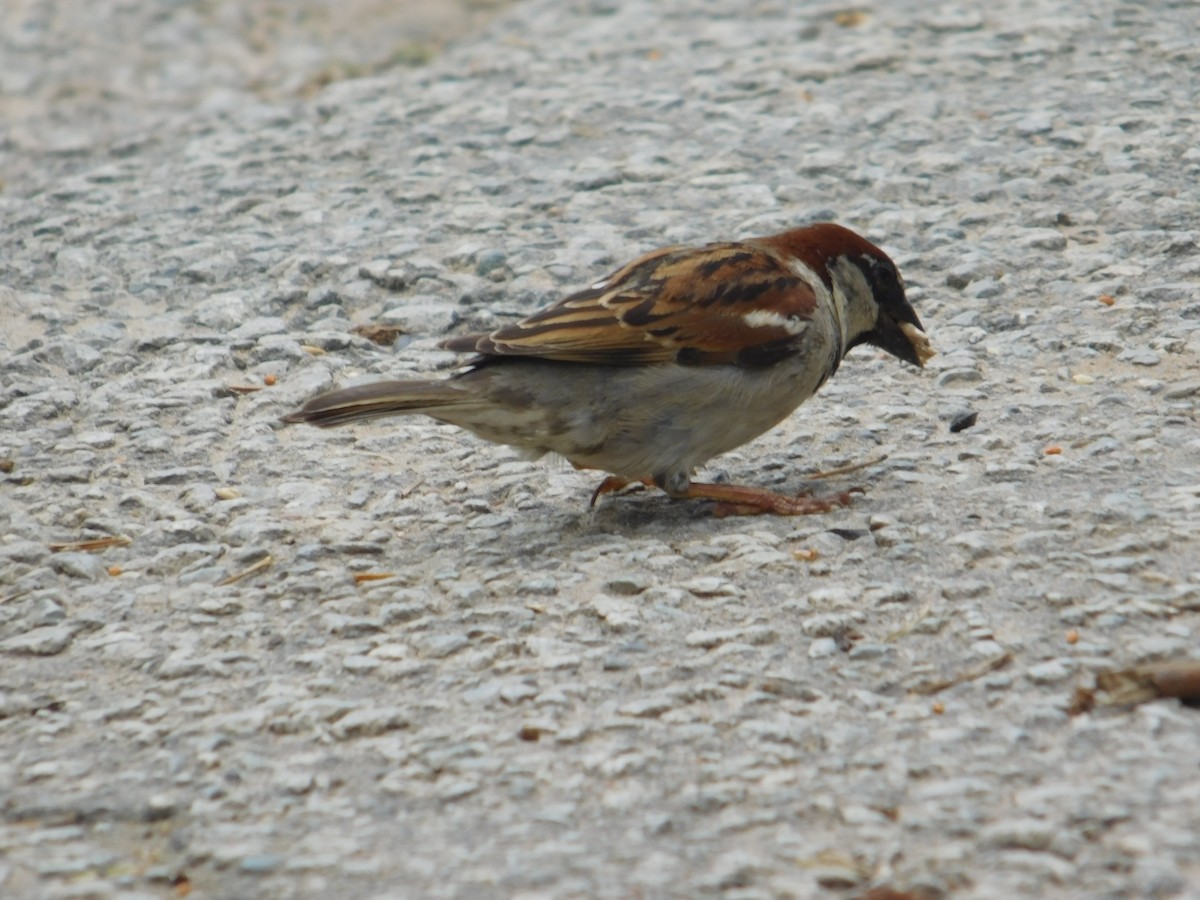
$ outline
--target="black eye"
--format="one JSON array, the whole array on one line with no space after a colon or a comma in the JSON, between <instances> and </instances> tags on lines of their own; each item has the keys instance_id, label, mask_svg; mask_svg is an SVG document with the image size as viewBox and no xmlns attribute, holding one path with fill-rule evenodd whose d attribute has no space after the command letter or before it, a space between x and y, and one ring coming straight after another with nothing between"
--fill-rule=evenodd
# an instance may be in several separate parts
<instances>
[{"instance_id":1,"label":"black eye","mask_svg":"<svg viewBox=\"0 0 1200 900\"><path fill-rule=\"evenodd\" d=\"M890 261L871 254L864 254L859 263L860 268L874 290L884 295L892 295L898 290L902 291L902 284L898 271Z\"/></svg>"},{"instance_id":2,"label":"black eye","mask_svg":"<svg viewBox=\"0 0 1200 900\"><path fill-rule=\"evenodd\" d=\"M880 265L876 268L876 272L877 284L882 288L889 291L900 288L901 283L899 274L894 266L885 263Z\"/></svg>"}]
</instances>

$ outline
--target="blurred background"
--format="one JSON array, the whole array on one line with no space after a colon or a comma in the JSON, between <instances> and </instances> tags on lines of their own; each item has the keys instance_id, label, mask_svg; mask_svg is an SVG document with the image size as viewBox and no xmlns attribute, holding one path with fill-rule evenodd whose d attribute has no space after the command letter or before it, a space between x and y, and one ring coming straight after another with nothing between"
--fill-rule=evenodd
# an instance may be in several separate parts
<instances>
[{"instance_id":1,"label":"blurred background","mask_svg":"<svg viewBox=\"0 0 1200 900\"><path fill-rule=\"evenodd\" d=\"M76 153L98 143L120 142L127 127L145 128L146 120L196 108L213 111L245 101L247 94L272 103L309 95L331 81L365 76L394 66L423 66L450 41L476 30L508 0L74 0L3 0L0 4L0 164L0 178L11 183L22 167L15 158Z\"/></svg>"}]
</instances>

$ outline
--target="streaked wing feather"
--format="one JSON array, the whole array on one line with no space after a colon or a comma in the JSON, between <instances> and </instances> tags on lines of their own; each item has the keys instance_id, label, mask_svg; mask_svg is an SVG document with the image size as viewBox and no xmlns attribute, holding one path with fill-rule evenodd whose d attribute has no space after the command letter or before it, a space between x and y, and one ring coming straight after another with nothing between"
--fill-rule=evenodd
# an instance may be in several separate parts
<instances>
[{"instance_id":1,"label":"streaked wing feather","mask_svg":"<svg viewBox=\"0 0 1200 900\"><path fill-rule=\"evenodd\" d=\"M639 258L596 284L515 324L485 335L474 335L445 341L446 348L498 356L530 356L561 361L629 365L674 361L692 365L734 363L753 366L771 364L789 353L813 313L817 300L810 286L768 247L745 243L711 244L700 248L665 248Z\"/></svg>"}]
</instances>

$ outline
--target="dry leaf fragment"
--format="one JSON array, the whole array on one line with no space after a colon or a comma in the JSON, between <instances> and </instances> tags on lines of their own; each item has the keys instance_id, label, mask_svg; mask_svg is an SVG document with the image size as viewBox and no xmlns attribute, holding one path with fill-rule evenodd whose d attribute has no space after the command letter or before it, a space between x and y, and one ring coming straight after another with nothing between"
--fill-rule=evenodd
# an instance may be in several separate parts
<instances>
[{"instance_id":1,"label":"dry leaf fragment","mask_svg":"<svg viewBox=\"0 0 1200 900\"><path fill-rule=\"evenodd\" d=\"M863 462L855 463L804 475L805 480L817 480L830 478L859 471L885 462L888 458L887 453Z\"/></svg>"},{"instance_id":2,"label":"dry leaf fragment","mask_svg":"<svg viewBox=\"0 0 1200 900\"><path fill-rule=\"evenodd\" d=\"M401 334L407 333L402 326L376 323L364 323L352 327L350 331L363 337L372 342L382 346L391 346Z\"/></svg>"},{"instance_id":3,"label":"dry leaf fragment","mask_svg":"<svg viewBox=\"0 0 1200 900\"><path fill-rule=\"evenodd\" d=\"M52 552L73 551L79 551L94 552L116 546L126 546L133 542L130 537L122 535L117 535L102 538L71 542L63 542L51 543L47 545Z\"/></svg>"},{"instance_id":4,"label":"dry leaf fragment","mask_svg":"<svg viewBox=\"0 0 1200 900\"><path fill-rule=\"evenodd\" d=\"M837 25L846 28L856 27L864 23L867 19L867 15L863 10L850 9L834 13L834 20Z\"/></svg>"},{"instance_id":5,"label":"dry leaf fragment","mask_svg":"<svg viewBox=\"0 0 1200 900\"><path fill-rule=\"evenodd\" d=\"M966 670L958 675L947 679L919 684L910 689L910 693L921 695L928 695L938 693L945 689L975 680L1010 663L1013 657L1010 651L1006 651L1001 654Z\"/></svg>"},{"instance_id":6,"label":"dry leaf fragment","mask_svg":"<svg viewBox=\"0 0 1200 900\"><path fill-rule=\"evenodd\" d=\"M397 573L391 572L370 572L366 573L356 573L353 577L354 583L359 584L367 582L377 581L395 577Z\"/></svg>"},{"instance_id":7,"label":"dry leaf fragment","mask_svg":"<svg viewBox=\"0 0 1200 900\"><path fill-rule=\"evenodd\" d=\"M1068 707L1068 715L1075 716L1092 710L1096 704L1096 696L1093 690L1081 686L1076 688L1073 694L1071 702Z\"/></svg>"},{"instance_id":8,"label":"dry leaf fragment","mask_svg":"<svg viewBox=\"0 0 1200 900\"><path fill-rule=\"evenodd\" d=\"M1095 706L1131 706L1158 699L1170 698L1179 699L1187 705L1200 705L1200 660L1181 660L1146 664L1123 670L1112 670L1098 673L1095 677L1095 693L1105 695L1096 699Z\"/></svg>"},{"instance_id":9,"label":"dry leaf fragment","mask_svg":"<svg viewBox=\"0 0 1200 900\"><path fill-rule=\"evenodd\" d=\"M244 569L229 576L222 581L218 582L218 586L227 586L259 572L263 571L273 564L274 560L272 556L268 554L253 564Z\"/></svg>"}]
</instances>

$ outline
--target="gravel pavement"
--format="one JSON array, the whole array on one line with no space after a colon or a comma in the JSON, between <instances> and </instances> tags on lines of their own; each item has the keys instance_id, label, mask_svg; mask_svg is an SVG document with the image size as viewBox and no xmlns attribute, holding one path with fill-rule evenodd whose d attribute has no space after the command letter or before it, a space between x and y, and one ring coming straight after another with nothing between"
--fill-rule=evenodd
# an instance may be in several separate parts
<instances>
[{"instance_id":1,"label":"gravel pavement","mask_svg":"<svg viewBox=\"0 0 1200 900\"><path fill-rule=\"evenodd\" d=\"M888 887L912 897L1200 897L1200 711L1170 699L1070 714L1073 692L1105 670L1200 656L1200 51L1196 2L794 4L783 0L524 0L424 64L341 69L265 34L272 63L230 76L231 26L204 17L211 4L120 4L143 27L92 28L71 4L17 4L5 13L0 180L0 895L7 897L883 898ZM749 236L830 217L862 231L894 255L939 355L921 372L860 347L821 394L763 439L715 461L705 475L785 490L866 488L850 508L817 517L722 519L656 494L610 497L587 509L596 478L416 418L334 431L279 426L278 416L335 383L449 369L438 337L510 321L660 244ZM88 87L90 103L29 73L37 60ZM375 28L372 3L355 27L382 47L410 45ZM353 331L365 323L403 329L390 347ZM865 470L813 483L809 473L859 462ZM109 90L96 60L126 75Z\"/></svg>"}]
</instances>

